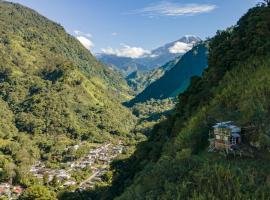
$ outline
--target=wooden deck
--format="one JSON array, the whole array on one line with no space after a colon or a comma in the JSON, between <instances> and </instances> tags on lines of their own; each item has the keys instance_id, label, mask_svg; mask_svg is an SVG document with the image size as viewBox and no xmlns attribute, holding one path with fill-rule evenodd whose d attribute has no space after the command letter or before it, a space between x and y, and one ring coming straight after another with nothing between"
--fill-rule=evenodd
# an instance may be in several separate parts
<instances>
[{"instance_id":1,"label":"wooden deck","mask_svg":"<svg viewBox=\"0 0 270 200\"><path fill-rule=\"evenodd\" d=\"M214 145L216 149L230 149L231 148L231 144L226 144L222 141L215 140Z\"/></svg>"}]
</instances>

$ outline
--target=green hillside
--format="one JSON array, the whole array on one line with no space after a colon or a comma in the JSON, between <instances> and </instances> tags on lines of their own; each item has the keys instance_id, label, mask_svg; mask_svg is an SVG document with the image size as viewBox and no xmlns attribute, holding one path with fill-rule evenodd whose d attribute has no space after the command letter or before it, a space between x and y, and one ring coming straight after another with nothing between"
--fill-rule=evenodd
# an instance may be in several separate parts
<instances>
[{"instance_id":1,"label":"green hillside","mask_svg":"<svg viewBox=\"0 0 270 200\"><path fill-rule=\"evenodd\" d=\"M141 71L136 71L127 76L126 79L128 84L137 94L141 92L150 85L150 84L159 79L165 74L165 72L169 70L176 65L176 64L180 59L181 57L176 58L176 59L169 62L163 66L155 69L151 71L145 71L147 72Z\"/></svg>"},{"instance_id":2,"label":"green hillside","mask_svg":"<svg viewBox=\"0 0 270 200\"><path fill-rule=\"evenodd\" d=\"M75 38L66 33L62 27L31 10L20 5L1 1L0 6L0 108L0 177L3 182L12 178L19 183L27 175L26 169L35 160L42 158L56 164L62 159L62 153L66 146L73 144L82 140L87 140L91 142L104 142L126 136L134 125L135 119L131 112L121 105L121 101L127 100L129 89L124 79L118 74L99 63Z\"/></svg>"},{"instance_id":3,"label":"green hillside","mask_svg":"<svg viewBox=\"0 0 270 200\"><path fill-rule=\"evenodd\" d=\"M116 171L115 176L110 192L104 199L109 199L115 197L120 200L133 199L162 199L166 200L185 199L269 199L270 193L270 184L269 180L270 168L270 137L269 133L270 127L270 97L270 67L270 58L269 54L270 46L270 7L263 5L252 9L240 19L237 25L225 31L219 31L209 44L209 67L204 72L202 77L193 78L186 92L179 96L179 101L172 116L155 127L148 141L139 145L134 155L129 159L120 161L114 165ZM208 133L215 120L222 121L232 120L244 129L243 138L243 157L208 152Z\"/></svg>"},{"instance_id":4,"label":"green hillside","mask_svg":"<svg viewBox=\"0 0 270 200\"><path fill-rule=\"evenodd\" d=\"M170 97L174 97L185 91L188 86L190 82L190 78L193 76L200 76L205 68L207 67L207 48L205 44L199 44L191 50L181 57L181 58L173 67L157 80L152 83L144 90L140 93L133 99L129 102L129 106L139 102L144 102L151 99L151 98L156 99L165 99Z\"/></svg>"}]
</instances>

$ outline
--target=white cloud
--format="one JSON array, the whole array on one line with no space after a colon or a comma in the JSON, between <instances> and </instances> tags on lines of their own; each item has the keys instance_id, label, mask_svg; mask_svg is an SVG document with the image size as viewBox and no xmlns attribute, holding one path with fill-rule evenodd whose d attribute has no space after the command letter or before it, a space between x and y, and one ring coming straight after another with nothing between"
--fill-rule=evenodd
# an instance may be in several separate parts
<instances>
[{"instance_id":1,"label":"white cloud","mask_svg":"<svg viewBox=\"0 0 270 200\"><path fill-rule=\"evenodd\" d=\"M118 50L111 48L113 47L109 47L107 48L103 48L101 49L102 53L110 55L116 55Z\"/></svg>"},{"instance_id":2,"label":"white cloud","mask_svg":"<svg viewBox=\"0 0 270 200\"><path fill-rule=\"evenodd\" d=\"M75 35L80 35L81 33L81 31L77 30L74 31Z\"/></svg>"},{"instance_id":3,"label":"white cloud","mask_svg":"<svg viewBox=\"0 0 270 200\"><path fill-rule=\"evenodd\" d=\"M119 56L120 57L140 58L147 56L151 54L151 51L146 50L140 47L132 47L128 45L124 44L122 44L122 48L118 49L114 49L110 47L106 48L102 48L101 51L106 54Z\"/></svg>"},{"instance_id":4,"label":"white cloud","mask_svg":"<svg viewBox=\"0 0 270 200\"><path fill-rule=\"evenodd\" d=\"M83 36L89 38L93 37L91 36L93 35L89 33L85 33L81 31L77 30L75 30L74 33L76 36Z\"/></svg>"},{"instance_id":5,"label":"white cloud","mask_svg":"<svg viewBox=\"0 0 270 200\"><path fill-rule=\"evenodd\" d=\"M91 39L92 37L93 36L89 33L85 33L81 31L77 30L74 31L75 36L86 49L91 50L94 46L94 44Z\"/></svg>"},{"instance_id":6,"label":"white cloud","mask_svg":"<svg viewBox=\"0 0 270 200\"><path fill-rule=\"evenodd\" d=\"M89 33L83 34L87 37L90 38L93 36Z\"/></svg>"},{"instance_id":7,"label":"white cloud","mask_svg":"<svg viewBox=\"0 0 270 200\"><path fill-rule=\"evenodd\" d=\"M217 8L217 6L212 4L184 4L174 3L163 1L155 4L153 4L144 8L130 12L130 14L134 14L139 13L146 15L150 17L157 16L186 16L184 15L190 16L198 14L211 12Z\"/></svg>"},{"instance_id":8,"label":"white cloud","mask_svg":"<svg viewBox=\"0 0 270 200\"><path fill-rule=\"evenodd\" d=\"M92 47L94 47L94 45L92 41L90 39L83 36L76 36L76 37L86 49L91 50Z\"/></svg>"},{"instance_id":9,"label":"white cloud","mask_svg":"<svg viewBox=\"0 0 270 200\"><path fill-rule=\"evenodd\" d=\"M117 32L113 32L112 35L113 36L117 36L119 34Z\"/></svg>"},{"instance_id":10,"label":"white cloud","mask_svg":"<svg viewBox=\"0 0 270 200\"><path fill-rule=\"evenodd\" d=\"M152 54L148 56L151 58L154 58L160 56L156 54Z\"/></svg>"},{"instance_id":11,"label":"white cloud","mask_svg":"<svg viewBox=\"0 0 270 200\"><path fill-rule=\"evenodd\" d=\"M194 44L189 44L181 42L175 42L177 43L173 43L175 44L169 48L169 52L174 54L181 53L186 53L188 51L192 49L193 45Z\"/></svg>"}]
</instances>

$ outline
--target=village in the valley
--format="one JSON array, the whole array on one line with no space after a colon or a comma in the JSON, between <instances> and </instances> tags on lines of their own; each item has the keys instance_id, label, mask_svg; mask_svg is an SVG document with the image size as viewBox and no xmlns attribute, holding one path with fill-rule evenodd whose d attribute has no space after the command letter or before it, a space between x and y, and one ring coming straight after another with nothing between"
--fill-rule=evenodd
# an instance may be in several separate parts
<instances>
[{"instance_id":1,"label":"village in the valley","mask_svg":"<svg viewBox=\"0 0 270 200\"><path fill-rule=\"evenodd\" d=\"M45 176L50 183L55 177L60 184L60 188L64 189L69 187L73 187L80 190L88 189L94 187L96 183L101 182L101 178L109 169L110 164L113 160L113 159L123 152L123 146L120 141L117 145L110 143L101 144L97 146L92 148L87 155L77 160L70 162L62 163L65 167L61 169L57 169L47 168L42 161L38 161L31 167L30 171L32 175L39 179L44 180ZM23 191L23 188L19 186L14 186L8 183L0 183L0 197L8 197L8 199L17 199ZM82 181L78 182L72 177L72 173L83 169L90 169L91 171L90 175ZM72 148L76 150L80 147L81 143L67 148Z\"/></svg>"}]
</instances>

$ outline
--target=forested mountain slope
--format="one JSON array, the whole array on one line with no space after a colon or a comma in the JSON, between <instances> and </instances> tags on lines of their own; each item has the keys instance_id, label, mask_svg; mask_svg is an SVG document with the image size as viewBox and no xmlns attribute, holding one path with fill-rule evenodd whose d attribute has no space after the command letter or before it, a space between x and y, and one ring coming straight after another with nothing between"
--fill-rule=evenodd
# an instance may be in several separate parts
<instances>
[{"instance_id":1,"label":"forested mountain slope","mask_svg":"<svg viewBox=\"0 0 270 200\"><path fill-rule=\"evenodd\" d=\"M128 84L136 93L140 93L152 83L159 79L168 71L178 63L178 62L181 58L182 57L177 57L177 58L169 62L162 66L151 71L136 71L127 76L126 79Z\"/></svg>"},{"instance_id":2,"label":"forested mountain slope","mask_svg":"<svg viewBox=\"0 0 270 200\"><path fill-rule=\"evenodd\" d=\"M179 96L179 101L174 114L167 120L155 127L152 135L148 141L139 145L133 157L115 164L115 179L107 197L119 196L115 199L164 199L168 200L172 199L269 199L270 193L270 186L269 182L270 166L269 162L270 138L269 132L270 128L270 111L269 107L270 103L270 58L269 54L270 46L270 7L263 5L249 10L239 21L237 25L225 31L219 31L209 44L209 67L204 72L202 77L193 78L187 90ZM232 155L227 157L222 154L207 152L209 130L215 121L224 121L232 120L244 129L243 137L244 153L242 157Z\"/></svg>"},{"instance_id":3,"label":"forested mountain slope","mask_svg":"<svg viewBox=\"0 0 270 200\"><path fill-rule=\"evenodd\" d=\"M0 132L0 168L5 171L5 166L16 164L7 174L1 172L1 179L4 181L16 175L16 180L21 181L23 177L27 177L26 168L35 160L41 158L57 163L61 158L63 149L75 141L86 140L94 142L105 142L113 136L119 137L128 134L134 123L134 117L129 110L123 107L120 102L128 96L128 86L121 76L101 64L73 37L66 33L62 27L31 10L20 5L1 1L0 6Z\"/></svg>"},{"instance_id":4,"label":"forested mountain slope","mask_svg":"<svg viewBox=\"0 0 270 200\"><path fill-rule=\"evenodd\" d=\"M40 15L36 12L30 9L23 7L18 4L12 4L1 1L1 40L6 49L9 45L11 53L18 53L13 59L13 62L19 62L18 64L23 64L23 68L32 70L37 69L37 64L44 65L48 60L47 58L51 56L58 57L64 57L73 62L76 67L80 69L83 73L89 77L98 77L104 80L106 84L110 85L110 89L117 89L118 91L127 91L128 89L126 84L121 75L109 69L96 60L96 58L86 49L72 36L66 33L63 27L55 23ZM1 51L3 54L8 52Z\"/></svg>"},{"instance_id":5,"label":"forested mountain slope","mask_svg":"<svg viewBox=\"0 0 270 200\"><path fill-rule=\"evenodd\" d=\"M151 98L156 99L165 99L170 97L174 97L181 93L185 91L185 89L189 86L190 82L190 78L193 76L200 76L205 68L207 67L207 49L206 44L199 44L185 54L181 58L170 70L165 73L162 77L151 84L144 90L140 93L133 99L128 104L132 105L139 102L144 102L151 99Z\"/></svg>"}]
</instances>

